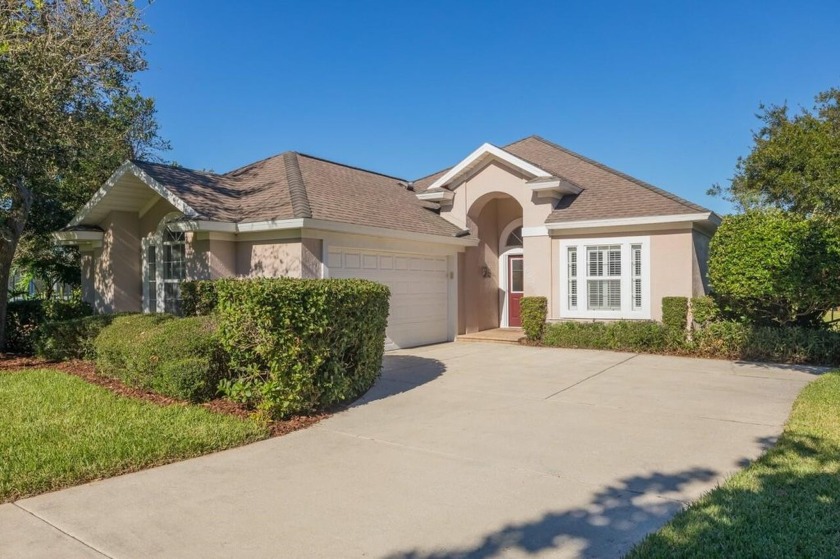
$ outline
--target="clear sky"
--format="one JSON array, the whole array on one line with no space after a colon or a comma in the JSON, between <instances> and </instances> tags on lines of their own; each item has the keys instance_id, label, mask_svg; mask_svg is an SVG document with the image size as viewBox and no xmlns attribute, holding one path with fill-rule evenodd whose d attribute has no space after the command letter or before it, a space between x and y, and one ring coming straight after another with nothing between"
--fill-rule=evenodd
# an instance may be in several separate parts
<instances>
[{"instance_id":1,"label":"clear sky","mask_svg":"<svg viewBox=\"0 0 840 559\"><path fill-rule=\"evenodd\" d=\"M162 132L174 149L163 156L186 166L223 171L290 149L410 179L453 165L485 141L502 146L534 133L720 212L730 210L725 202L705 196L706 188L731 177L738 156L748 153L760 102L810 106L815 93L840 84L840 2L760 1L566 2L514 1L272 1L158 0L147 8L145 18L152 30L147 51L150 69L138 77L143 94L156 98Z\"/></svg>"}]
</instances>

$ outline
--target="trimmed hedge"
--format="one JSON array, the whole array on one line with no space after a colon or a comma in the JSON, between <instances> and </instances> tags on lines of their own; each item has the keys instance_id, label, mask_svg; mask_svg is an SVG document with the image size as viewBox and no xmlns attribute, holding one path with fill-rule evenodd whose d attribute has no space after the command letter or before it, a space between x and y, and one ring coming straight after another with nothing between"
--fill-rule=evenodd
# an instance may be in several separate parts
<instances>
[{"instance_id":1,"label":"trimmed hedge","mask_svg":"<svg viewBox=\"0 0 840 559\"><path fill-rule=\"evenodd\" d=\"M802 327L779 327L757 326L735 321L720 321L711 323L695 332L689 350L694 355L727 359L802 364L840 365L840 332Z\"/></svg>"},{"instance_id":2,"label":"trimmed hedge","mask_svg":"<svg viewBox=\"0 0 840 559\"><path fill-rule=\"evenodd\" d=\"M719 319L721 314L718 306L714 299L710 296L702 296L700 297L695 297L690 300L690 305L693 321L696 324L703 326L711 323Z\"/></svg>"},{"instance_id":3,"label":"trimmed hedge","mask_svg":"<svg viewBox=\"0 0 840 559\"><path fill-rule=\"evenodd\" d=\"M92 360L96 357L94 341L104 327L110 324L116 316L104 314L44 323L37 330L33 343L35 354L40 357L53 360L83 359Z\"/></svg>"},{"instance_id":4,"label":"trimmed hedge","mask_svg":"<svg viewBox=\"0 0 840 559\"><path fill-rule=\"evenodd\" d=\"M685 333L687 325L688 309L688 297L662 297L662 323L675 333Z\"/></svg>"},{"instance_id":5,"label":"trimmed hedge","mask_svg":"<svg viewBox=\"0 0 840 559\"><path fill-rule=\"evenodd\" d=\"M664 352L672 346L672 337L670 328L654 321L616 321L607 323L601 322L560 322L547 325L543 340L543 345L555 347L612 350L617 351L644 352Z\"/></svg>"},{"instance_id":6,"label":"trimmed hedge","mask_svg":"<svg viewBox=\"0 0 840 559\"><path fill-rule=\"evenodd\" d=\"M181 283L182 313L185 316L203 316L211 314L215 310L217 303L216 282L212 280L194 280Z\"/></svg>"},{"instance_id":7,"label":"trimmed hedge","mask_svg":"<svg viewBox=\"0 0 840 559\"><path fill-rule=\"evenodd\" d=\"M217 328L215 321L210 317L198 317L178 318L164 314L135 314L115 316L111 324L102 329L95 341L96 365L99 372L118 379L131 386L151 390L170 397L193 401L205 401L217 396L219 383L226 375L225 359L218 349Z\"/></svg>"},{"instance_id":8,"label":"trimmed hedge","mask_svg":"<svg viewBox=\"0 0 840 559\"><path fill-rule=\"evenodd\" d=\"M286 278L260 279L224 279L215 281L220 344L228 356L233 379L222 383L223 392L232 399L256 408L260 413L277 418L311 412L354 399L368 390L379 376L382 362L390 292L386 286L371 281L356 279L315 280Z\"/></svg>"},{"instance_id":9,"label":"trimmed hedge","mask_svg":"<svg viewBox=\"0 0 840 559\"><path fill-rule=\"evenodd\" d=\"M34 342L37 328L46 322L66 320L91 315L93 311L92 307L87 303L77 299L64 300L60 299L33 299L29 300L13 301L8 302L6 320L6 344L5 351L12 353L32 354L34 349Z\"/></svg>"},{"instance_id":10,"label":"trimmed hedge","mask_svg":"<svg viewBox=\"0 0 840 559\"><path fill-rule=\"evenodd\" d=\"M529 297L522 297L520 302L521 308L521 321L524 332L528 341L535 342L539 342L542 338L545 330L547 314L547 297L542 297L533 296Z\"/></svg>"}]
</instances>

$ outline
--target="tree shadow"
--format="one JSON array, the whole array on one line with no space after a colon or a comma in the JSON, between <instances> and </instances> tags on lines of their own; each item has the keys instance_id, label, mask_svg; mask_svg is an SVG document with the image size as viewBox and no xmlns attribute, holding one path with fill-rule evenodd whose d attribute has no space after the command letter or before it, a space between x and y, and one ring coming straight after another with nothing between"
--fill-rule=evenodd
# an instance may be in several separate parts
<instances>
[{"instance_id":1,"label":"tree shadow","mask_svg":"<svg viewBox=\"0 0 840 559\"><path fill-rule=\"evenodd\" d=\"M389 554L386 559L481 559L514 555L535 555L549 551L581 557L619 557L646 534L658 528L686 505L675 497L693 483L707 483L718 474L713 470L697 467L674 473L657 472L624 478L596 493L589 504L583 507L548 513L533 521L507 525L485 536L474 546L457 549L427 551L416 549Z\"/></svg>"},{"instance_id":2,"label":"tree shadow","mask_svg":"<svg viewBox=\"0 0 840 559\"><path fill-rule=\"evenodd\" d=\"M351 405L351 408L406 392L436 379L446 371L446 367L442 361L410 355L390 355L386 353L383 358L383 363L381 376L370 390Z\"/></svg>"},{"instance_id":3,"label":"tree shadow","mask_svg":"<svg viewBox=\"0 0 840 559\"><path fill-rule=\"evenodd\" d=\"M752 367L762 369L767 369L791 371L804 373L814 375L821 375L825 373L836 369L836 367L801 364L792 364L765 362L742 360L733 361L735 365Z\"/></svg>"}]
</instances>

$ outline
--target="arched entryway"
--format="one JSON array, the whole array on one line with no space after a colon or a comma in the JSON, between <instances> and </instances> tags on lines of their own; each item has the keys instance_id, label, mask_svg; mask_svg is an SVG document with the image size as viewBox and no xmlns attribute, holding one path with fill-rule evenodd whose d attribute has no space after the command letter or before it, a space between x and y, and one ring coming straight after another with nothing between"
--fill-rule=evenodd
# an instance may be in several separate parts
<instances>
[{"instance_id":1,"label":"arched entryway","mask_svg":"<svg viewBox=\"0 0 840 559\"><path fill-rule=\"evenodd\" d=\"M467 213L468 222L471 232L480 241L478 246L467 249L460 275L460 284L463 326L460 330L466 334L500 327L519 326L519 302L524 290L524 268L525 264L522 237L522 206L515 198L500 192L491 192L479 198L472 204Z\"/></svg>"}]
</instances>

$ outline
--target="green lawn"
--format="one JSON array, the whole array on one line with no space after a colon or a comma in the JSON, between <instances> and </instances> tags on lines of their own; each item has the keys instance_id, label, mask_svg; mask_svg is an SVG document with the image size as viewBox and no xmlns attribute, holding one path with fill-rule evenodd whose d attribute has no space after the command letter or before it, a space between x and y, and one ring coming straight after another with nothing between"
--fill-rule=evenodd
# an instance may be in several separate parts
<instances>
[{"instance_id":1,"label":"green lawn","mask_svg":"<svg viewBox=\"0 0 840 559\"><path fill-rule=\"evenodd\" d=\"M681 513L659 531L650 535L629 554L628 558L701 558L705 559L738 557L777 558L807 557L812 558L840 558L840 371L824 376L804 389L795 403L785 431L777 445L758 460Z\"/></svg>"},{"instance_id":2,"label":"green lawn","mask_svg":"<svg viewBox=\"0 0 840 559\"><path fill-rule=\"evenodd\" d=\"M213 413L197 406L187 405L164 406L116 395L104 388L92 385L77 377L53 370L29 370L0 373L0 503L19 498L240 445L267 437L267 429L249 420Z\"/></svg>"}]
</instances>

